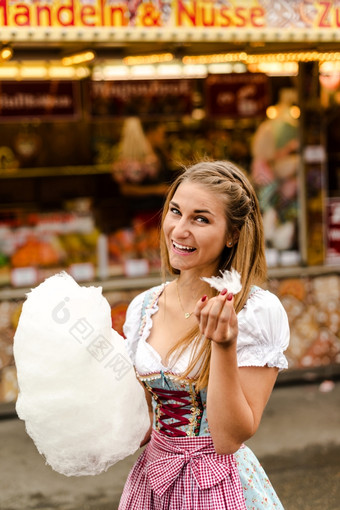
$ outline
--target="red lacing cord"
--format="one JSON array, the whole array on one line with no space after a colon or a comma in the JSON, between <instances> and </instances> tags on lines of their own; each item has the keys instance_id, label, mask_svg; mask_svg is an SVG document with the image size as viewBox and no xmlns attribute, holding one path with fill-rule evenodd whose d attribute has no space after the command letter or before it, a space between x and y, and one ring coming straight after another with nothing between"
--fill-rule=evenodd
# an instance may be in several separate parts
<instances>
[{"instance_id":1,"label":"red lacing cord","mask_svg":"<svg viewBox=\"0 0 340 510\"><path fill-rule=\"evenodd\" d=\"M188 406L192 405L189 392L183 391L169 390L158 388L153 388L153 392L156 393L161 404L160 408L162 419L159 416L159 423L161 426L160 430L170 436L187 436L186 432L178 429L178 427L184 426L190 424L189 419L184 415L188 414ZM167 423L163 421L172 418L178 421L171 423ZM168 400L175 400L177 403L169 403Z\"/></svg>"}]
</instances>

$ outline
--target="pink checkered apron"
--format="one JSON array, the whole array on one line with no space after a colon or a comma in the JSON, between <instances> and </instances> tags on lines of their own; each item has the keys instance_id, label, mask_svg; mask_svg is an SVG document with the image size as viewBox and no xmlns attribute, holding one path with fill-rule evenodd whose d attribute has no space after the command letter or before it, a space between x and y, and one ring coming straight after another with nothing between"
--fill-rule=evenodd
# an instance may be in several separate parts
<instances>
[{"instance_id":1,"label":"pink checkered apron","mask_svg":"<svg viewBox=\"0 0 340 510\"><path fill-rule=\"evenodd\" d=\"M241 483L235 460L233 455L220 455L216 453L210 436L180 437L171 437L153 430L151 440L131 471L127 480L120 502L119 510L246 510Z\"/></svg>"}]
</instances>

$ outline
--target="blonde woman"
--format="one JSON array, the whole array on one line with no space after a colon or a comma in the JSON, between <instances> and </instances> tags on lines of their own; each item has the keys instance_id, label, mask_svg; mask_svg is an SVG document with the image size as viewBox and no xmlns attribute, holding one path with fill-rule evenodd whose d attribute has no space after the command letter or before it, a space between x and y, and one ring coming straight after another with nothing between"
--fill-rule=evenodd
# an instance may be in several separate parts
<instances>
[{"instance_id":1,"label":"blonde woman","mask_svg":"<svg viewBox=\"0 0 340 510\"><path fill-rule=\"evenodd\" d=\"M178 177L169 190L162 217L161 246L164 273L169 272L174 278L137 296L130 304L124 328L128 348L136 369L137 376L144 386L151 417L150 430L144 442L147 446L129 475L118 510L219 510L282 509L282 505L257 459L244 443L256 432L279 370L288 367L284 353L289 341L289 328L286 314L277 297L259 286L266 278L263 228L258 202L252 187L242 170L231 163L222 161L210 162L205 161L189 167ZM218 276L220 271L233 269L241 274L242 291L234 295L226 287L218 294L202 277Z\"/></svg>"}]
</instances>

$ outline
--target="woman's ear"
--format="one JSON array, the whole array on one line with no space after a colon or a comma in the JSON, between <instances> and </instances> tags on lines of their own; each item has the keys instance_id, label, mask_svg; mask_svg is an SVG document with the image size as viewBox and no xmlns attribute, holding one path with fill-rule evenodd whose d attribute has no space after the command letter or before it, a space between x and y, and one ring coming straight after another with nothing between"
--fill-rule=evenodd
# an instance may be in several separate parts
<instances>
[{"instance_id":1,"label":"woman's ear","mask_svg":"<svg viewBox=\"0 0 340 510\"><path fill-rule=\"evenodd\" d=\"M233 232L232 241L233 245L235 245L238 241L240 233L238 230L236 230Z\"/></svg>"},{"instance_id":2,"label":"woman's ear","mask_svg":"<svg viewBox=\"0 0 340 510\"><path fill-rule=\"evenodd\" d=\"M239 233L240 232L236 231L232 234L232 238L229 237L226 241L226 244L227 248L230 248L234 246L238 241L239 235Z\"/></svg>"}]
</instances>

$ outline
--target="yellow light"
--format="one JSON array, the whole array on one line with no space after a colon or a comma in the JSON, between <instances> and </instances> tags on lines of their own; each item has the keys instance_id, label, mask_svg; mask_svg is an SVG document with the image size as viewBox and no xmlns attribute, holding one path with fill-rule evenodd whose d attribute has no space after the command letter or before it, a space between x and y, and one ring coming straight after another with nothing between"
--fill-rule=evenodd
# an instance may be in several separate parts
<instances>
[{"instance_id":1,"label":"yellow light","mask_svg":"<svg viewBox=\"0 0 340 510\"><path fill-rule=\"evenodd\" d=\"M237 62L233 64L233 72L238 73L245 73L247 70L246 66L242 63L241 62Z\"/></svg>"},{"instance_id":2,"label":"yellow light","mask_svg":"<svg viewBox=\"0 0 340 510\"><path fill-rule=\"evenodd\" d=\"M277 119L278 112L276 107L274 106L269 106L266 110L266 115L269 119L274 120L276 117Z\"/></svg>"},{"instance_id":3,"label":"yellow light","mask_svg":"<svg viewBox=\"0 0 340 510\"><path fill-rule=\"evenodd\" d=\"M246 52L239 53L216 54L206 55L190 56L186 56L182 58L182 62L187 65L203 64L221 63L228 62L234 62L241 61L246 56Z\"/></svg>"},{"instance_id":4,"label":"yellow light","mask_svg":"<svg viewBox=\"0 0 340 510\"><path fill-rule=\"evenodd\" d=\"M13 51L11 47L9 46L5 46L1 48L0 53L0 59L4 61L9 60L13 55Z\"/></svg>"},{"instance_id":5,"label":"yellow light","mask_svg":"<svg viewBox=\"0 0 340 510\"><path fill-rule=\"evenodd\" d=\"M65 67L58 65L50 65L47 70L48 74L48 78L53 79L81 79L90 75L90 71L87 67L83 66L79 66L71 67L69 66Z\"/></svg>"},{"instance_id":6,"label":"yellow light","mask_svg":"<svg viewBox=\"0 0 340 510\"><path fill-rule=\"evenodd\" d=\"M248 64L248 70L251 72L256 73L260 72L268 75L269 76L297 76L298 72L298 63L294 62L265 62L261 63Z\"/></svg>"},{"instance_id":7,"label":"yellow light","mask_svg":"<svg viewBox=\"0 0 340 510\"><path fill-rule=\"evenodd\" d=\"M28 65L24 65L20 67L20 77L22 78L33 79L37 78L43 79L41 78L46 78L48 73L47 66L43 65L30 66Z\"/></svg>"},{"instance_id":8,"label":"yellow light","mask_svg":"<svg viewBox=\"0 0 340 510\"><path fill-rule=\"evenodd\" d=\"M320 73L327 74L340 71L340 61L325 61L320 64L319 69Z\"/></svg>"},{"instance_id":9,"label":"yellow light","mask_svg":"<svg viewBox=\"0 0 340 510\"><path fill-rule=\"evenodd\" d=\"M13 79L17 77L19 73L19 70L17 66L12 66L8 65L10 66L0 66L0 79Z\"/></svg>"},{"instance_id":10,"label":"yellow light","mask_svg":"<svg viewBox=\"0 0 340 510\"><path fill-rule=\"evenodd\" d=\"M183 70L183 75L188 76L203 77L207 76L207 69L206 65L201 64L199 65L186 65Z\"/></svg>"},{"instance_id":11,"label":"yellow light","mask_svg":"<svg viewBox=\"0 0 340 510\"><path fill-rule=\"evenodd\" d=\"M134 76L150 77L156 74L156 69L154 65L136 65L131 68L131 75Z\"/></svg>"},{"instance_id":12,"label":"yellow light","mask_svg":"<svg viewBox=\"0 0 340 510\"><path fill-rule=\"evenodd\" d=\"M181 76L182 74L182 66L179 64L162 64L158 66L157 67L157 74L160 76Z\"/></svg>"},{"instance_id":13,"label":"yellow light","mask_svg":"<svg viewBox=\"0 0 340 510\"><path fill-rule=\"evenodd\" d=\"M299 107L295 105L294 105L290 107L289 112L292 118L295 119L299 119L300 117L301 112Z\"/></svg>"},{"instance_id":14,"label":"yellow light","mask_svg":"<svg viewBox=\"0 0 340 510\"><path fill-rule=\"evenodd\" d=\"M77 66L75 69L75 77L79 79L82 79L88 77L90 74L90 70L88 67L84 66Z\"/></svg>"},{"instance_id":15,"label":"yellow light","mask_svg":"<svg viewBox=\"0 0 340 510\"><path fill-rule=\"evenodd\" d=\"M64 67L60 65L60 61L46 61L43 60L39 61L22 61L19 63L12 62L7 64L0 64L0 80L21 79L36 79L40 80L55 79L65 80L76 79L81 79L89 76L90 72L89 68L85 66Z\"/></svg>"},{"instance_id":16,"label":"yellow light","mask_svg":"<svg viewBox=\"0 0 340 510\"><path fill-rule=\"evenodd\" d=\"M155 64L159 63L170 62L174 58L173 54L169 53L163 53L159 54L155 54L140 56L129 56L124 58L123 61L125 65L136 65Z\"/></svg>"},{"instance_id":17,"label":"yellow light","mask_svg":"<svg viewBox=\"0 0 340 510\"><path fill-rule=\"evenodd\" d=\"M201 120L205 118L206 114L205 110L200 108L195 108L197 109L193 109L192 114L192 118L195 120Z\"/></svg>"},{"instance_id":18,"label":"yellow light","mask_svg":"<svg viewBox=\"0 0 340 510\"><path fill-rule=\"evenodd\" d=\"M82 52L76 53L72 55L66 56L61 59L61 63L65 66L76 65L87 62L90 62L95 59L96 55L93 51L86 51Z\"/></svg>"},{"instance_id":19,"label":"yellow light","mask_svg":"<svg viewBox=\"0 0 340 510\"><path fill-rule=\"evenodd\" d=\"M257 64L267 62L279 62L281 63L294 62L323 61L327 60L336 61L340 61L340 52L325 52L323 53L315 51L306 52L300 52L295 52L268 53L258 54L248 54L245 52L233 53L215 54L205 55L187 56L183 57L182 62L185 64L205 64L231 62L242 62L247 65L250 64Z\"/></svg>"},{"instance_id":20,"label":"yellow light","mask_svg":"<svg viewBox=\"0 0 340 510\"><path fill-rule=\"evenodd\" d=\"M208 69L209 73L214 74L228 74L233 72L233 67L232 63L213 63L208 65Z\"/></svg>"},{"instance_id":21,"label":"yellow light","mask_svg":"<svg viewBox=\"0 0 340 510\"><path fill-rule=\"evenodd\" d=\"M75 77L75 69L76 68L72 67L54 66L50 66L48 70L49 77L53 79L58 79L67 78L71 79Z\"/></svg>"},{"instance_id":22,"label":"yellow light","mask_svg":"<svg viewBox=\"0 0 340 510\"><path fill-rule=\"evenodd\" d=\"M129 75L129 70L126 66L122 65L111 65L107 64L109 65L94 66L92 74L92 79L97 80L106 80L124 78Z\"/></svg>"}]
</instances>

